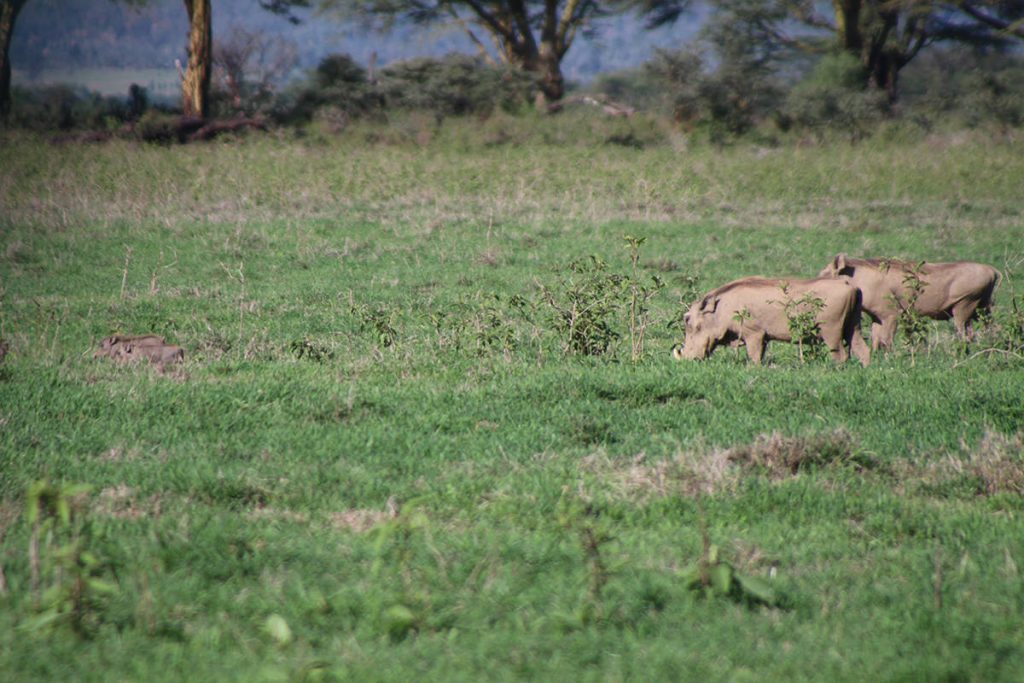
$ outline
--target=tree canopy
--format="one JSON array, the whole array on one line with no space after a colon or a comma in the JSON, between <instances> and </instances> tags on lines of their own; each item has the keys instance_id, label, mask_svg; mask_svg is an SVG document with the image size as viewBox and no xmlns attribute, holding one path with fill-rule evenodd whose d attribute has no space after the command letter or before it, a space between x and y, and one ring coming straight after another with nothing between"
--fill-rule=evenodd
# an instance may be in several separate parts
<instances>
[{"instance_id":1,"label":"tree canopy","mask_svg":"<svg viewBox=\"0 0 1024 683\"><path fill-rule=\"evenodd\" d=\"M862 64L865 84L885 91L893 99L897 93L898 74L921 50L935 43L953 41L979 46L1001 47L1014 38L1024 38L1024 0L830 0L709 0L715 11L711 20L763 43L762 49L770 52L772 44L810 52L842 51L856 57ZM652 26L676 21L689 4L688 0L636 0L632 3L644 12Z\"/></svg>"},{"instance_id":2,"label":"tree canopy","mask_svg":"<svg viewBox=\"0 0 1024 683\"><path fill-rule=\"evenodd\" d=\"M398 0L319 0L319 8L350 18L355 17L385 30L397 20L422 24L446 22L461 27L486 61L506 63L537 75L541 101L560 100L565 88L560 64L579 33L589 30L600 17L625 9L629 3L591 0L413 0L405 2ZM288 5L308 6L307 0L268 0L281 11Z\"/></svg>"}]
</instances>

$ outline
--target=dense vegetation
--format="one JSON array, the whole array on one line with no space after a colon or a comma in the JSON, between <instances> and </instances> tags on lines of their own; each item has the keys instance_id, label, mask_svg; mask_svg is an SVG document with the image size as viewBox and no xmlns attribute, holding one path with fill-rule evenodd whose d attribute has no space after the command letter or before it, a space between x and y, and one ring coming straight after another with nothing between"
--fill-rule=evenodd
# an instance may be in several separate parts
<instances>
[{"instance_id":1,"label":"dense vegetation","mask_svg":"<svg viewBox=\"0 0 1024 683\"><path fill-rule=\"evenodd\" d=\"M406 115L350 122L339 136L316 124L298 139L287 133L189 146L47 144L28 134L7 134L0 147L0 334L9 348L0 375L0 675L6 680L390 680L401 679L1016 680L1024 666L1021 631L1024 489L1024 332L1020 289L1024 156L998 127L942 133L897 126L859 143L707 146L650 117L608 120L588 109L551 118L496 113L485 120ZM915 347L839 367L775 344L763 369L725 348L704 363L677 363L669 357L682 305L711 286L747 273L813 275L837 252L934 260L971 259L994 264L1004 273L993 316L970 349L954 341L949 323L930 323ZM159 332L188 351L183 367L121 366L91 355L100 338L114 332ZM593 314L566 326L574 302Z\"/></svg>"},{"instance_id":2,"label":"dense vegetation","mask_svg":"<svg viewBox=\"0 0 1024 683\"><path fill-rule=\"evenodd\" d=\"M377 128L386 136L400 135L408 117L434 121L438 129L445 119L472 116L484 121L497 114L485 127L508 127L508 113L520 118L513 126L529 137L551 138L587 117L578 110L591 109L636 117L632 123L603 123L605 129L623 128L647 133L625 142L642 146L667 144L668 138L681 135L696 143L730 144L742 140L769 145L836 138L848 141L897 135L920 138L934 132L979 129L1012 137L1024 122L1024 58L964 49L930 52L905 70L901 99L890 102L884 93L862 88L860 65L844 55L829 55L803 64L787 84L772 74L710 66L708 59L693 51L661 52L643 68L603 75L588 87L574 91L557 109L575 114L567 121L538 121L532 114L533 78L517 70L490 66L465 55L416 58L371 70L346 54L330 55L304 76L283 87L275 81L293 61L284 46L254 34L239 33L222 49L210 111L225 122L243 117L301 135L316 130L340 134L359 120ZM10 127L65 135L70 131L87 132L94 140L113 136L162 142L181 138L176 108L133 84L127 96L103 96L65 86L15 90ZM249 59L259 51L265 61Z\"/></svg>"}]
</instances>

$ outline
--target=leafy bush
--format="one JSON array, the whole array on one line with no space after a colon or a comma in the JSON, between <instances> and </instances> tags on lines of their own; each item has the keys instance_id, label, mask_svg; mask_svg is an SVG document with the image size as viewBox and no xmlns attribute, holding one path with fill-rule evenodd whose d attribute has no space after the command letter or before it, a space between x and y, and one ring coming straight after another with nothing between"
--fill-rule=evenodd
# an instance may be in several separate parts
<instances>
[{"instance_id":1,"label":"leafy bush","mask_svg":"<svg viewBox=\"0 0 1024 683\"><path fill-rule=\"evenodd\" d=\"M720 61L714 69L710 68L708 59L698 51L684 50L675 52L659 51L655 59L647 64L649 71L661 79L670 102L673 118L688 128L706 127L713 140L719 141L726 135L740 135L752 129L757 121L772 111L774 102L778 99L778 89L774 82L763 70L739 61Z\"/></svg>"},{"instance_id":2,"label":"leafy bush","mask_svg":"<svg viewBox=\"0 0 1024 683\"><path fill-rule=\"evenodd\" d=\"M812 130L834 129L846 133L853 139L860 139L874 130L888 112L888 98L885 92L864 88L865 79L864 68L854 56L844 52L827 55L820 60L809 76L792 89L787 97L784 109L784 116L794 124Z\"/></svg>"},{"instance_id":3,"label":"leafy bush","mask_svg":"<svg viewBox=\"0 0 1024 683\"><path fill-rule=\"evenodd\" d=\"M441 115L488 114L499 108L506 111L514 110L528 103L531 91L535 88L534 78L521 70L488 66L478 59L464 55L454 54L439 59L427 57L398 62L381 70L380 87L389 108L429 110Z\"/></svg>"},{"instance_id":4,"label":"leafy bush","mask_svg":"<svg viewBox=\"0 0 1024 683\"><path fill-rule=\"evenodd\" d=\"M366 70L347 54L334 54L324 58L306 81L297 87L292 98L293 102L287 110L278 112L278 117L290 122L309 122L319 109L329 107L344 119L360 116L381 109L383 102L381 96L368 80Z\"/></svg>"},{"instance_id":5,"label":"leafy bush","mask_svg":"<svg viewBox=\"0 0 1024 683\"><path fill-rule=\"evenodd\" d=\"M961 47L952 49L933 49L915 59L907 68L901 83L901 107L906 114L955 125L980 126L988 122L1004 126L1020 126L1024 121L1024 57L1011 53L993 53Z\"/></svg>"},{"instance_id":6,"label":"leafy bush","mask_svg":"<svg viewBox=\"0 0 1024 683\"><path fill-rule=\"evenodd\" d=\"M624 276L608 271L607 263L597 256L593 255L586 259L578 259L569 265L570 274L562 278L557 289L542 288L542 297L552 310L554 327L562 339L563 351L568 354L589 355L602 355L608 353L620 336L613 326L615 317L622 305L622 295L627 283Z\"/></svg>"},{"instance_id":7,"label":"leafy bush","mask_svg":"<svg viewBox=\"0 0 1024 683\"><path fill-rule=\"evenodd\" d=\"M12 94L12 108L10 122L13 127L39 131L86 129L97 130L110 130L129 120L135 120L148 107L148 99L144 89L133 84L129 97L104 96L67 85L53 85L36 88L14 88Z\"/></svg>"},{"instance_id":8,"label":"leafy bush","mask_svg":"<svg viewBox=\"0 0 1024 683\"><path fill-rule=\"evenodd\" d=\"M134 130L136 135L144 142L169 143L177 139L178 135L180 117L153 109L147 112L139 119Z\"/></svg>"}]
</instances>

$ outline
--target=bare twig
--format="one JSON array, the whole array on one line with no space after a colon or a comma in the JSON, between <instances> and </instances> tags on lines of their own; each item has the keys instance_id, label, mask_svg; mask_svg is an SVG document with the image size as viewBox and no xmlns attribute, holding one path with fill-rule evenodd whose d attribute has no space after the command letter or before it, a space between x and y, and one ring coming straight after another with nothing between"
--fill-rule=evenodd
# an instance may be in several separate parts
<instances>
[{"instance_id":1,"label":"bare twig","mask_svg":"<svg viewBox=\"0 0 1024 683\"><path fill-rule=\"evenodd\" d=\"M133 251L133 247L126 245L125 259L120 294L122 301L125 297L125 292L128 272Z\"/></svg>"}]
</instances>

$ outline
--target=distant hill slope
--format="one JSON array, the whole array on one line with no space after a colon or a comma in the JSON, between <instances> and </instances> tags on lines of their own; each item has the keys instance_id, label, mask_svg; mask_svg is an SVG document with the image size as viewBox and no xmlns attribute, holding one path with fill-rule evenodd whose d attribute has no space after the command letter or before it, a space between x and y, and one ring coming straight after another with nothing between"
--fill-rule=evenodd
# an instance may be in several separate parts
<instances>
[{"instance_id":1,"label":"distant hill slope","mask_svg":"<svg viewBox=\"0 0 1024 683\"><path fill-rule=\"evenodd\" d=\"M183 59L187 23L181 0L155 0L147 7L136 9L108 0L28 0L17 23L11 49L12 65L30 80L44 70L100 67L145 68L172 68L175 59ZM439 56L452 52L476 52L462 31L453 27L414 28L402 27L390 34L379 34L306 13L298 26L259 8L256 0L213 0L214 39L236 26L259 30L296 42L302 67L314 66L326 53L347 52L363 64L375 50L382 64L418 56ZM634 67L649 59L655 48L679 46L694 36L699 20L695 15L675 26L646 32L641 20L631 15L610 18L599 23L594 36L581 37L565 59L565 74L571 80L588 81L598 73Z\"/></svg>"}]
</instances>

